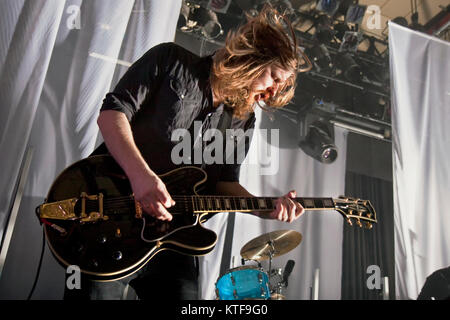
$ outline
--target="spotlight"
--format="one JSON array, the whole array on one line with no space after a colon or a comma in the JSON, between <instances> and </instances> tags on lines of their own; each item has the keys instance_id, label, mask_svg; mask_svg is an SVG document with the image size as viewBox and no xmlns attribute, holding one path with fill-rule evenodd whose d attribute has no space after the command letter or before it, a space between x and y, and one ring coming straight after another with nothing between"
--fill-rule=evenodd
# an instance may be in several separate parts
<instances>
[{"instance_id":1,"label":"spotlight","mask_svg":"<svg viewBox=\"0 0 450 320\"><path fill-rule=\"evenodd\" d=\"M223 30L221 25L218 20L217 16L213 11L209 10L205 10L204 14L206 19L205 18L206 22L203 25L202 29L201 30L202 34L208 39L214 39L223 34Z\"/></svg>"},{"instance_id":2,"label":"spotlight","mask_svg":"<svg viewBox=\"0 0 450 320\"><path fill-rule=\"evenodd\" d=\"M313 62L319 70L317 71L332 69L333 65L329 52L326 46L322 44L317 44L312 47L305 49L305 52L307 56L311 58Z\"/></svg>"},{"instance_id":3,"label":"spotlight","mask_svg":"<svg viewBox=\"0 0 450 320\"><path fill-rule=\"evenodd\" d=\"M362 34L358 32L350 31L346 31L344 34L339 50L339 52L346 51L356 52L362 38Z\"/></svg>"},{"instance_id":4,"label":"spotlight","mask_svg":"<svg viewBox=\"0 0 450 320\"><path fill-rule=\"evenodd\" d=\"M199 32L206 38L210 40L214 39L218 37L223 34L223 29L217 17L216 13L211 10L203 8L199 5L190 3L183 1L177 26L181 31L186 32Z\"/></svg>"},{"instance_id":5,"label":"spotlight","mask_svg":"<svg viewBox=\"0 0 450 320\"><path fill-rule=\"evenodd\" d=\"M335 24L333 28L335 30L336 34L335 33L336 38L341 39L339 40L343 41L345 33L349 31L351 31L350 30L349 26L345 23L340 22L336 24Z\"/></svg>"},{"instance_id":6,"label":"spotlight","mask_svg":"<svg viewBox=\"0 0 450 320\"><path fill-rule=\"evenodd\" d=\"M363 18L365 14L367 7L366 5L352 4L351 4L348 9L346 14L345 21L348 23L353 23L358 24L362 23Z\"/></svg>"},{"instance_id":7,"label":"spotlight","mask_svg":"<svg viewBox=\"0 0 450 320\"><path fill-rule=\"evenodd\" d=\"M355 61L352 56L348 53L344 53L339 55L336 60L336 64L337 66L341 71L345 79L351 82L358 83L362 81L363 77L363 72L361 68Z\"/></svg>"},{"instance_id":8,"label":"spotlight","mask_svg":"<svg viewBox=\"0 0 450 320\"><path fill-rule=\"evenodd\" d=\"M321 0L317 3L316 8L318 10L324 12L329 15L332 16L335 14L339 7L340 3L340 1L338 0Z\"/></svg>"},{"instance_id":9,"label":"spotlight","mask_svg":"<svg viewBox=\"0 0 450 320\"><path fill-rule=\"evenodd\" d=\"M393 19L392 18L392 22L393 22L405 27L408 27L408 23L407 19L401 16L399 16L397 17Z\"/></svg>"},{"instance_id":10,"label":"spotlight","mask_svg":"<svg viewBox=\"0 0 450 320\"><path fill-rule=\"evenodd\" d=\"M313 113L307 113L305 117L299 121L300 139L298 145L305 153L318 161L322 163L329 164L335 161L338 155L337 149L334 143L334 127L329 121Z\"/></svg>"},{"instance_id":11,"label":"spotlight","mask_svg":"<svg viewBox=\"0 0 450 320\"><path fill-rule=\"evenodd\" d=\"M322 15L317 18L317 22L315 34L316 39L321 43L326 44L330 43L333 39L336 32L333 30L332 25L332 20L326 15Z\"/></svg>"}]
</instances>

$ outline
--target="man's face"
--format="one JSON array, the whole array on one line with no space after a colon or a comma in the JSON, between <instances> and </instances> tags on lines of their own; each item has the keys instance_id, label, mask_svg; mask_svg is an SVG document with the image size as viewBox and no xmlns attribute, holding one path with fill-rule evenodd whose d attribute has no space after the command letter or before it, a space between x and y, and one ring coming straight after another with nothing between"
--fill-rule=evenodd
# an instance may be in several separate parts
<instances>
[{"instance_id":1,"label":"man's face","mask_svg":"<svg viewBox=\"0 0 450 320\"><path fill-rule=\"evenodd\" d=\"M262 101L266 102L269 99L279 93L278 91L281 86L293 75L293 72L285 70L275 65L270 65L265 68L263 73L256 79L252 82L250 97L251 103Z\"/></svg>"}]
</instances>

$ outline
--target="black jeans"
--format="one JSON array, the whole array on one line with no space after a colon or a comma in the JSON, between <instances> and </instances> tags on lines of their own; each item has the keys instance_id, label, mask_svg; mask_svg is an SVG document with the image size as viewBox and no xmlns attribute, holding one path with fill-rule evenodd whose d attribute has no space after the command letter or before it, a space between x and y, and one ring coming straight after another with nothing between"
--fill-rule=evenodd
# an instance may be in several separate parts
<instances>
[{"instance_id":1,"label":"black jeans","mask_svg":"<svg viewBox=\"0 0 450 320\"><path fill-rule=\"evenodd\" d=\"M166 250L157 254L139 271L125 278L119 280L108 282L103 282L91 281L87 278L82 276L80 289L74 289L70 290L66 287L64 296L64 300L118 300L123 299L124 291L127 285L130 285L135 291L140 300L159 300L163 299L180 300L195 300L199 299L198 292L198 277L199 273L198 264L198 258L177 253L172 251Z\"/></svg>"}]
</instances>

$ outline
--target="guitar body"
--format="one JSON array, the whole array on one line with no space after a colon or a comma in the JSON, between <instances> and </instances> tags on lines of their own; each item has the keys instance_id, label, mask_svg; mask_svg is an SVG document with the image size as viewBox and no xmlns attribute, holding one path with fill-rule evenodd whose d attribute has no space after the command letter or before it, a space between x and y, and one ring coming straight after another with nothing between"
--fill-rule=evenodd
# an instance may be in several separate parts
<instances>
[{"instance_id":1,"label":"guitar body","mask_svg":"<svg viewBox=\"0 0 450 320\"><path fill-rule=\"evenodd\" d=\"M64 266L75 265L79 267L81 272L98 281L107 281L119 279L135 272L145 265L152 257L162 250L171 250L190 255L203 255L213 250L217 240L216 233L203 227L201 223L202 214L196 214L185 209L177 211L177 206L169 210L173 216L172 222L158 220L144 213L141 217L137 216L135 201L129 201L132 191L129 181L120 167L111 156L100 155L87 158L75 163L63 171L54 182L47 196L46 204L72 198L79 198L84 191L88 195L104 194L104 203L103 213L108 218L87 222L76 220L49 220L44 226L48 244L54 256ZM206 181L206 173L198 167L183 167L169 172L160 176L170 194L183 195L196 195L197 188ZM50 226L51 222L67 232L62 233ZM79 211L80 203L74 207Z\"/></svg>"}]
</instances>

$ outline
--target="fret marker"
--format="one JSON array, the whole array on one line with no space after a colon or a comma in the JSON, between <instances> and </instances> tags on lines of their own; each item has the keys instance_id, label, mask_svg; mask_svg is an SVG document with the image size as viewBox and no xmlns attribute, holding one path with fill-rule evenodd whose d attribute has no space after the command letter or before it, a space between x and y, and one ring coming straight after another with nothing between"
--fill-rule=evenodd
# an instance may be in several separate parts
<instances>
[{"instance_id":1,"label":"fret marker","mask_svg":"<svg viewBox=\"0 0 450 320\"><path fill-rule=\"evenodd\" d=\"M200 206L203 211L204 208L204 202L202 198L199 199L200 203Z\"/></svg>"},{"instance_id":2,"label":"fret marker","mask_svg":"<svg viewBox=\"0 0 450 320\"><path fill-rule=\"evenodd\" d=\"M329 199L324 199L323 202L325 207L333 208L334 206L333 202Z\"/></svg>"},{"instance_id":3,"label":"fret marker","mask_svg":"<svg viewBox=\"0 0 450 320\"><path fill-rule=\"evenodd\" d=\"M309 199L304 199L304 203L306 207L311 208L311 207L315 207L314 202L313 200Z\"/></svg>"},{"instance_id":4,"label":"fret marker","mask_svg":"<svg viewBox=\"0 0 450 320\"><path fill-rule=\"evenodd\" d=\"M264 200L265 199L258 199L258 203L259 207L263 209L266 208L266 204Z\"/></svg>"},{"instance_id":5,"label":"fret marker","mask_svg":"<svg viewBox=\"0 0 450 320\"><path fill-rule=\"evenodd\" d=\"M207 198L206 200L207 202L208 210L212 210L213 208L212 209L212 204L211 199Z\"/></svg>"}]
</instances>

